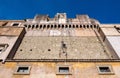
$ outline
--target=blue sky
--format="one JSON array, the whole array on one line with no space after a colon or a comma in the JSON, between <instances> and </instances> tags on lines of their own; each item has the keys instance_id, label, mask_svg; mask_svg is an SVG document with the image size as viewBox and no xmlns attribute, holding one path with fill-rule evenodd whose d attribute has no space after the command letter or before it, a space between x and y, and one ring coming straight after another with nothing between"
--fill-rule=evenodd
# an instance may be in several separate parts
<instances>
[{"instance_id":1,"label":"blue sky","mask_svg":"<svg viewBox=\"0 0 120 78\"><path fill-rule=\"evenodd\" d=\"M58 12L66 12L68 17L70 18L74 18L76 15L77 14L88 14L89 16L98 20L102 23L120 23L120 0L0 0L0 19L19 19L32 18L35 16L33 15L40 14L49 14L50 17L54 17L54 15Z\"/></svg>"}]
</instances>

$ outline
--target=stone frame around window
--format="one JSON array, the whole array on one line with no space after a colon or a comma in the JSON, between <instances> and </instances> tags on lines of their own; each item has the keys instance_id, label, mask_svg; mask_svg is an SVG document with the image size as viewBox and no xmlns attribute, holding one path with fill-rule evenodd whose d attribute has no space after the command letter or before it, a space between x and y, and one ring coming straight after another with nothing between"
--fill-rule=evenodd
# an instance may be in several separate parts
<instances>
[{"instance_id":1,"label":"stone frame around window","mask_svg":"<svg viewBox=\"0 0 120 78\"><path fill-rule=\"evenodd\" d=\"M56 74L59 75L72 75L72 70L70 65L57 65L56 70ZM64 72L60 72L60 68L64 69L65 67L65 70L63 70ZM65 72L65 71L66 71L67 72Z\"/></svg>"},{"instance_id":2,"label":"stone frame around window","mask_svg":"<svg viewBox=\"0 0 120 78\"><path fill-rule=\"evenodd\" d=\"M98 65L97 68L99 74L102 75L114 75L114 73L113 69L111 65ZM104 68L104 72L103 70Z\"/></svg>"},{"instance_id":3,"label":"stone frame around window","mask_svg":"<svg viewBox=\"0 0 120 78\"><path fill-rule=\"evenodd\" d=\"M14 73L14 75L29 75L30 74L31 66L27 65L20 65L16 66ZM22 72L21 73L21 71L22 71ZM25 71L27 72L24 72Z\"/></svg>"},{"instance_id":4,"label":"stone frame around window","mask_svg":"<svg viewBox=\"0 0 120 78\"><path fill-rule=\"evenodd\" d=\"M13 22L12 21L11 26L17 27L21 25L21 23L19 22ZM14 25L14 24L18 24L19 25Z\"/></svg>"}]
</instances>

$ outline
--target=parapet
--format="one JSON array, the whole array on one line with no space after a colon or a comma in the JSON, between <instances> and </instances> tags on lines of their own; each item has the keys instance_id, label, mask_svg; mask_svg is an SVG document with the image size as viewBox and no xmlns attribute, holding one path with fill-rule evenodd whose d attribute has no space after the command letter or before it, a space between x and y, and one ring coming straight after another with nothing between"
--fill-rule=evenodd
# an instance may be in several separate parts
<instances>
[{"instance_id":1,"label":"parapet","mask_svg":"<svg viewBox=\"0 0 120 78\"><path fill-rule=\"evenodd\" d=\"M30 23L31 23L32 20L32 23L36 24L34 23L41 24L43 23L46 24L44 23L49 24L75 24L88 25L96 25L100 24L99 21L96 20L91 18L87 15L76 15L76 18L67 18L67 14L65 13L57 13L54 18L50 18L49 15L40 15L40 14L35 16L33 19L27 19L27 22Z\"/></svg>"}]
</instances>

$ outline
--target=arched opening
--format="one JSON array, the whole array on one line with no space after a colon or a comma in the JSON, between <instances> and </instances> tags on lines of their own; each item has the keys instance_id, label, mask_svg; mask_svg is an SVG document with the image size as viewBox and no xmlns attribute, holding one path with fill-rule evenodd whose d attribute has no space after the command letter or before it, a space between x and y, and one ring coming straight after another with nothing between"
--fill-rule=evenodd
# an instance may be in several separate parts
<instances>
[{"instance_id":1,"label":"arched opening","mask_svg":"<svg viewBox=\"0 0 120 78\"><path fill-rule=\"evenodd\" d=\"M35 26L36 25L32 25L32 30Z\"/></svg>"},{"instance_id":2,"label":"arched opening","mask_svg":"<svg viewBox=\"0 0 120 78\"><path fill-rule=\"evenodd\" d=\"M71 25L69 25L69 28L71 28Z\"/></svg>"},{"instance_id":3,"label":"arched opening","mask_svg":"<svg viewBox=\"0 0 120 78\"><path fill-rule=\"evenodd\" d=\"M58 28L60 28L60 25L58 25Z\"/></svg>"},{"instance_id":4,"label":"arched opening","mask_svg":"<svg viewBox=\"0 0 120 78\"><path fill-rule=\"evenodd\" d=\"M51 28L53 28L53 25L51 25Z\"/></svg>"},{"instance_id":5,"label":"arched opening","mask_svg":"<svg viewBox=\"0 0 120 78\"><path fill-rule=\"evenodd\" d=\"M75 25L73 25L73 28L75 28Z\"/></svg>"},{"instance_id":6,"label":"arched opening","mask_svg":"<svg viewBox=\"0 0 120 78\"><path fill-rule=\"evenodd\" d=\"M96 28L96 25L94 25L94 28Z\"/></svg>"},{"instance_id":7,"label":"arched opening","mask_svg":"<svg viewBox=\"0 0 120 78\"><path fill-rule=\"evenodd\" d=\"M90 28L92 28L92 25L90 25Z\"/></svg>"},{"instance_id":8,"label":"arched opening","mask_svg":"<svg viewBox=\"0 0 120 78\"><path fill-rule=\"evenodd\" d=\"M68 25L65 25L65 28L68 28Z\"/></svg>"},{"instance_id":9,"label":"arched opening","mask_svg":"<svg viewBox=\"0 0 120 78\"><path fill-rule=\"evenodd\" d=\"M54 25L54 28L57 28L57 25Z\"/></svg>"},{"instance_id":10,"label":"arched opening","mask_svg":"<svg viewBox=\"0 0 120 78\"><path fill-rule=\"evenodd\" d=\"M37 23L36 28L38 28L38 24Z\"/></svg>"},{"instance_id":11,"label":"arched opening","mask_svg":"<svg viewBox=\"0 0 120 78\"><path fill-rule=\"evenodd\" d=\"M62 25L62 28L64 28L64 25Z\"/></svg>"},{"instance_id":12,"label":"arched opening","mask_svg":"<svg viewBox=\"0 0 120 78\"><path fill-rule=\"evenodd\" d=\"M85 25L83 25L83 28L85 28Z\"/></svg>"},{"instance_id":13,"label":"arched opening","mask_svg":"<svg viewBox=\"0 0 120 78\"><path fill-rule=\"evenodd\" d=\"M40 28L42 28L42 25L40 25Z\"/></svg>"},{"instance_id":14,"label":"arched opening","mask_svg":"<svg viewBox=\"0 0 120 78\"><path fill-rule=\"evenodd\" d=\"M77 28L79 28L77 24L76 27Z\"/></svg>"},{"instance_id":15,"label":"arched opening","mask_svg":"<svg viewBox=\"0 0 120 78\"><path fill-rule=\"evenodd\" d=\"M27 27L26 23L24 26L25 27Z\"/></svg>"},{"instance_id":16,"label":"arched opening","mask_svg":"<svg viewBox=\"0 0 120 78\"><path fill-rule=\"evenodd\" d=\"M80 25L80 28L82 28L82 25Z\"/></svg>"},{"instance_id":17,"label":"arched opening","mask_svg":"<svg viewBox=\"0 0 120 78\"><path fill-rule=\"evenodd\" d=\"M46 28L46 25L44 25L43 28Z\"/></svg>"},{"instance_id":18,"label":"arched opening","mask_svg":"<svg viewBox=\"0 0 120 78\"><path fill-rule=\"evenodd\" d=\"M47 25L47 28L50 28L50 25Z\"/></svg>"},{"instance_id":19,"label":"arched opening","mask_svg":"<svg viewBox=\"0 0 120 78\"><path fill-rule=\"evenodd\" d=\"M89 25L87 25L87 28L89 28Z\"/></svg>"},{"instance_id":20,"label":"arched opening","mask_svg":"<svg viewBox=\"0 0 120 78\"><path fill-rule=\"evenodd\" d=\"M28 29L31 28L31 25L28 25Z\"/></svg>"}]
</instances>

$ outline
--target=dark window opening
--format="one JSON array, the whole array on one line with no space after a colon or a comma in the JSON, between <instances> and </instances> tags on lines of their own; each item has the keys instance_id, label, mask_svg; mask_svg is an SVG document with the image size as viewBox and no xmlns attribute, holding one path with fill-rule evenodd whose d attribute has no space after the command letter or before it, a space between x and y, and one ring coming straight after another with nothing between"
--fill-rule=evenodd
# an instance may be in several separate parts
<instances>
[{"instance_id":1,"label":"dark window opening","mask_svg":"<svg viewBox=\"0 0 120 78\"><path fill-rule=\"evenodd\" d=\"M58 25L58 28L60 28L60 25Z\"/></svg>"},{"instance_id":2,"label":"dark window opening","mask_svg":"<svg viewBox=\"0 0 120 78\"><path fill-rule=\"evenodd\" d=\"M36 29L37 28L40 26L36 25Z\"/></svg>"},{"instance_id":3,"label":"dark window opening","mask_svg":"<svg viewBox=\"0 0 120 78\"><path fill-rule=\"evenodd\" d=\"M51 25L47 25L47 28L51 27L49 26Z\"/></svg>"},{"instance_id":4,"label":"dark window opening","mask_svg":"<svg viewBox=\"0 0 120 78\"><path fill-rule=\"evenodd\" d=\"M69 25L69 28L71 28L71 25Z\"/></svg>"},{"instance_id":5,"label":"dark window opening","mask_svg":"<svg viewBox=\"0 0 120 78\"><path fill-rule=\"evenodd\" d=\"M32 30L34 27L34 25L32 25Z\"/></svg>"},{"instance_id":6,"label":"dark window opening","mask_svg":"<svg viewBox=\"0 0 120 78\"><path fill-rule=\"evenodd\" d=\"M45 28L47 26L45 25L42 27Z\"/></svg>"},{"instance_id":7,"label":"dark window opening","mask_svg":"<svg viewBox=\"0 0 120 78\"><path fill-rule=\"evenodd\" d=\"M51 25L51 28L53 28L53 25Z\"/></svg>"},{"instance_id":8,"label":"dark window opening","mask_svg":"<svg viewBox=\"0 0 120 78\"><path fill-rule=\"evenodd\" d=\"M64 25L62 25L62 28L64 28Z\"/></svg>"},{"instance_id":9,"label":"dark window opening","mask_svg":"<svg viewBox=\"0 0 120 78\"><path fill-rule=\"evenodd\" d=\"M100 72L111 72L111 71L109 67L99 67Z\"/></svg>"},{"instance_id":10,"label":"dark window opening","mask_svg":"<svg viewBox=\"0 0 120 78\"><path fill-rule=\"evenodd\" d=\"M75 28L75 25L73 25L73 28Z\"/></svg>"},{"instance_id":11,"label":"dark window opening","mask_svg":"<svg viewBox=\"0 0 120 78\"><path fill-rule=\"evenodd\" d=\"M29 25L28 28L31 28L31 25Z\"/></svg>"},{"instance_id":12,"label":"dark window opening","mask_svg":"<svg viewBox=\"0 0 120 78\"><path fill-rule=\"evenodd\" d=\"M80 25L80 28L82 28L82 25Z\"/></svg>"},{"instance_id":13,"label":"dark window opening","mask_svg":"<svg viewBox=\"0 0 120 78\"><path fill-rule=\"evenodd\" d=\"M76 25L76 28L78 28L78 25Z\"/></svg>"},{"instance_id":14,"label":"dark window opening","mask_svg":"<svg viewBox=\"0 0 120 78\"><path fill-rule=\"evenodd\" d=\"M89 25L87 25L87 28L89 28Z\"/></svg>"},{"instance_id":15,"label":"dark window opening","mask_svg":"<svg viewBox=\"0 0 120 78\"><path fill-rule=\"evenodd\" d=\"M11 26L18 26L19 24L20 23L15 23Z\"/></svg>"},{"instance_id":16,"label":"dark window opening","mask_svg":"<svg viewBox=\"0 0 120 78\"><path fill-rule=\"evenodd\" d=\"M58 25L54 25L54 28L58 27L56 26Z\"/></svg>"},{"instance_id":17,"label":"dark window opening","mask_svg":"<svg viewBox=\"0 0 120 78\"><path fill-rule=\"evenodd\" d=\"M89 26L92 28L92 25Z\"/></svg>"},{"instance_id":18,"label":"dark window opening","mask_svg":"<svg viewBox=\"0 0 120 78\"><path fill-rule=\"evenodd\" d=\"M26 23L24 26L27 27Z\"/></svg>"},{"instance_id":19,"label":"dark window opening","mask_svg":"<svg viewBox=\"0 0 120 78\"><path fill-rule=\"evenodd\" d=\"M96 28L96 25L94 25L94 28Z\"/></svg>"},{"instance_id":20,"label":"dark window opening","mask_svg":"<svg viewBox=\"0 0 120 78\"><path fill-rule=\"evenodd\" d=\"M83 25L83 28L85 28L85 25Z\"/></svg>"},{"instance_id":21,"label":"dark window opening","mask_svg":"<svg viewBox=\"0 0 120 78\"><path fill-rule=\"evenodd\" d=\"M17 67L14 73L15 74L28 75L30 74L30 70L31 66L17 66Z\"/></svg>"},{"instance_id":22,"label":"dark window opening","mask_svg":"<svg viewBox=\"0 0 120 78\"><path fill-rule=\"evenodd\" d=\"M69 73L69 67L59 67L59 72L62 73Z\"/></svg>"},{"instance_id":23,"label":"dark window opening","mask_svg":"<svg viewBox=\"0 0 120 78\"><path fill-rule=\"evenodd\" d=\"M69 26L67 25L64 27L67 28Z\"/></svg>"},{"instance_id":24,"label":"dark window opening","mask_svg":"<svg viewBox=\"0 0 120 78\"><path fill-rule=\"evenodd\" d=\"M42 25L40 25L40 28L42 28Z\"/></svg>"},{"instance_id":25,"label":"dark window opening","mask_svg":"<svg viewBox=\"0 0 120 78\"><path fill-rule=\"evenodd\" d=\"M19 67L17 71L17 72L22 73L27 73L29 69L29 67Z\"/></svg>"}]
</instances>

